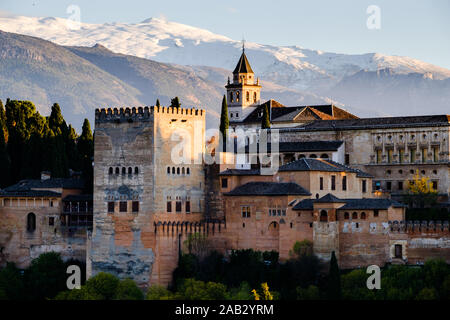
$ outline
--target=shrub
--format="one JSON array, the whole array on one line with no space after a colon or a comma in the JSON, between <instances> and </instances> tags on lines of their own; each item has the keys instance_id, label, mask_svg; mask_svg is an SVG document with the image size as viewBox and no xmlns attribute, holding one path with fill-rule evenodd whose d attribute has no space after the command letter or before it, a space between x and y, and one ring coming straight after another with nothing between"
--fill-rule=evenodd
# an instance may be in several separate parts
<instances>
[{"instance_id":1,"label":"shrub","mask_svg":"<svg viewBox=\"0 0 450 320\"><path fill-rule=\"evenodd\" d=\"M159 285L152 285L148 290L146 298L148 300L169 300L173 299L173 293L164 287Z\"/></svg>"},{"instance_id":2,"label":"shrub","mask_svg":"<svg viewBox=\"0 0 450 320\"><path fill-rule=\"evenodd\" d=\"M125 279L125 280L121 280L117 286L117 287L114 298L116 300L143 300L144 298L143 292L141 290L132 279Z\"/></svg>"},{"instance_id":3,"label":"shrub","mask_svg":"<svg viewBox=\"0 0 450 320\"><path fill-rule=\"evenodd\" d=\"M47 298L54 298L58 292L66 289L66 267L59 253L49 252L40 255L40 256L32 261L30 267L26 269L24 275L26 285L27 297L33 300L41 300Z\"/></svg>"},{"instance_id":4,"label":"shrub","mask_svg":"<svg viewBox=\"0 0 450 320\"><path fill-rule=\"evenodd\" d=\"M113 275L103 272L101 272L86 281L86 289L90 292L101 297L101 300L111 300L114 298L117 288L119 284L119 279Z\"/></svg>"}]
</instances>

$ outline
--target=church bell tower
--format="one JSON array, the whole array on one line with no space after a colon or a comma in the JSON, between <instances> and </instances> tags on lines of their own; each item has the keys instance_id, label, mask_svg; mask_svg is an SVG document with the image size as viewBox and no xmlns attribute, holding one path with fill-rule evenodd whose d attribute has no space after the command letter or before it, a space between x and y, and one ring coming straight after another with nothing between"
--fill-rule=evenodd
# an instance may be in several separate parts
<instances>
[{"instance_id":1,"label":"church bell tower","mask_svg":"<svg viewBox=\"0 0 450 320\"><path fill-rule=\"evenodd\" d=\"M241 56L233 73L233 79L232 84L228 78L228 82L225 87L227 90L227 97L229 117L230 122L236 122L243 121L260 103L260 93L261 87L259 84L259 79L255 79L254 73L246 56L244 44L243 47Z\"/></svg>"}]
</instances>

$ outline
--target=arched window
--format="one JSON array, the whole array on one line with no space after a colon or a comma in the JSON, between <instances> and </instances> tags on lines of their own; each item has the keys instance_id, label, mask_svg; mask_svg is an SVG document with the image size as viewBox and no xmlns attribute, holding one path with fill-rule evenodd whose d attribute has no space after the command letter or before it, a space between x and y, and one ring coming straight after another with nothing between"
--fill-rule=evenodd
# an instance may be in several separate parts
<instances>
[{"instance_id":1,"label":"arched window","mask_svg":"<svg viewBox=\"0 0 450 320\"><path fill-rule=\"evenodd\" d=\"M167 174L170 174L170 167L167 167Z\"/></svg>"},{"instance_id":2,"label":"arched window","mask_svg":"<svg viewBox=\"0 0 450 320\"><path fill-rule=\"evenodd\" d=\"M190 168L187 168L186 171L187 175L191 174L190 173Z\"/></svg>"},{"instance_id":3,"label":"arched window","mask_svg":"<svg viewBox=\"0 0 450 320\"><path fill-rule=\"evenodd\" d=\"M172 167L172 174L175 174L175 167Z\"/></svg>"},{"instance_id":4,"label":"arched window","mask_svg":"<svg viewBox=\"0 0 450 320\"><path fill-rule=\"evenodd\" d=\"M322 154L321 157L323 159L328 159L328 154Z\"/></svg>"},{"instance_id":5,"label":"arched window","mask_svg":"<svg viewBox=\"0 0 450 320\"><path fill-rule=\"evenodd\" d=\"M321 210L320 215L320 221L322 222L326 222L328 221L328 217L327 212L326 210Z\"/></svg>"},{"instance_id":6,"label":"arched window","mask_svg":"<svg viewBox=\"0 0 450 320\"><path fill-rule=\"evenodd\" d=\"M254 103L258 102L257 101L257 96L256 92L254 92L253 97Z\"/></svg>"},{"instance_id":7,"label":"arched window","mask_svg":"<svg viewBox=\"0 0 450 320\"><path fill-rule=\"evenodd\" d=\"M318 198L320 197L318 193L316 193L316 197L315 195L316 199L320 199Z\"/></svg>"},{"instance_id":8,"label":"arched window","mask_svg":"<svg viewBox=\"0 0 450 320\"><path fill-rule=\"evenodd\" d=\"M347 220L349 219L349 212L345 212L344 215L344 219Z\"/></svg>"},{"instance_id":9,"label":"arched window","mask_svg":"<svg viewBox=\"0 0 450 320\"><path fill-rule=\"evenodd\" d=\"M180 173L180 169L181 168L177 167L177 172L178 176Z\"/></svg>"},{"instance_id":10,"label":"arched window","mask_svg":"<svg viewBox=\"0 0 450 320\"><path fill-rule=\"evenodd\" d=\"M366 214L367 213L363 212L361 214L361 219L366 219Z\"/></svg>"},{"instance_id":11,"label":"arched window","mask_svg":"<svg viewBox=\"0 0 450 320\"><path fill-rule=\"evenodd\" d=\"M134 171L135 174L139 174L139 169L140 168L136 167L135 166Z\"/></svg>"},{"instance_id":12,"label":"arched window","mask_svg":"<svg viewBox=\"0 0 450 320\"><path fill-rule=\"evenodd\" d=\"M230 102L233 102L233 92L230 92Z\"/></svg>"},{"instance_id":13,"label":"arched window","mask_svg":"<svg viewBox=\"0 0 450 320\"><path fill-rule=\"evenodd\" d=\"M185 173L185 169L186 168L182 167L182 172L183 176Z\"/></svg>"},{"instance_id":14,"label":"arched window","mask_svg":"<svg viewBox=\"0 0 450 320\"><path fill-rule=\"evenodd\" d=\"M122 167L122 174L126 174L126 168L124 167Z\"/></svg>"},{"instance_id":15,"label":"arched window","mask_svg":"<svg viewBox=\"0 0 450 320\"><path fill-rule=\"evenodd\" d=\"M132 167L129 167L128 170L128 174L131 175L132 173Z\"/></svg>"},{"instance_id":16,"label":"arched window","mask_svg":"<svg viewBox=\"0 0 450 320\"><path fill-rule=\"evenodd\" d=\"M27 230L28 232L32 232L35 231L36 227L36 218L35 214L31 212L27 216Z\"/></svg>"},{"instance_id":17,"label":"arched window","mask_svg":"<svg viewBox=\"0 0 450 320\"><path fill-rule=\"evenodd\" d=\"M110 175L113 174L113 169L111 166L109 169L109 173Z\"/></svg>"},{"instance_id":18,"label":"arched window","mask_svg":"<svg viewBox=\"0 0 450 320\"><path fill-rule=\"evenodd\" d=\"M236 102L239 102L240 94L240 93L238 90L236 93Z\"/></svg>"},{"instance_id":19,"label":"arched window","mask_svg":"<svg viewBox=\"0 0 450 320\"><path fill-rule=\"evenodd\" d=\"M119 167L116 167L115 173L118 174L120 173L120 171Z\"/></svg>"},{"instance_id":20,"label":"arched window","mask_svg":"<svg viewBox=\"0 0 450 320\"><path fill-rule=\"evenodd\" d=\"M358 213L354 212L352 214L352 219L357 219L357 214Z\"/></svg>"},{"instance_id":21,"label":"arched window","mask_svg":"<svg viewBox=\"0 0 450 320\"><path fill-rule=\"evenodd\" d=\"M247 90L246 95L246 101L249 102L250 100L250 94Z\"/></svg>"},{"instance_id":22,"label":"arched window","mask_svg":"<svg viewBox=\"0 0 450 320\"><path fill-rule=\"evenodd\" d=\"M303 154L301 154L297 157L300 159L305 158L305 155Z\"/></svg>"},{"instance_id":23,"label":"arched window","mask_svg":"<svg viewBox=\"0 0 450 320\"><path fill-rule=\"evenodd\" d=\"M310 158L317 158L316 154L312 154L311 153Z\"/></svg>"}]
</instances>

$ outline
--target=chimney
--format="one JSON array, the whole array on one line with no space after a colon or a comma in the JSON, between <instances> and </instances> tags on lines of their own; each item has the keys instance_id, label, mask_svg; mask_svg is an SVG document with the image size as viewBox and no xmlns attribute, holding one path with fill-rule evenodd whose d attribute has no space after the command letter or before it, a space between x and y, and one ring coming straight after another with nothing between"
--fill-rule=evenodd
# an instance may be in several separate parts
<instances>
[{"instance_id":1,"label":"chimney","mask_svg":"<svg viewBox=\"0 0 450 320\"><path fill-rule=\"evenodd\" d=\"M51 178L51 172L47 171L42 171L41 174L41 178L42 182L43 180L47 180Z\"/></svg>"}]
</instances>

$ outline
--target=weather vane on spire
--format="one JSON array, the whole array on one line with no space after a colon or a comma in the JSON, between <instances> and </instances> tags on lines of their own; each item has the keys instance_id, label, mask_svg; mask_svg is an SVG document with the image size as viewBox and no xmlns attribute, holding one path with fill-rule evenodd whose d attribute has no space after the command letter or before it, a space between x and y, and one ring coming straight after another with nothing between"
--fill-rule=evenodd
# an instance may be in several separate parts
<instances>
[{"instance_id":1,"label":"weather vane on spire","mask_svg":"<svg viewBox=\"0 0 450 320\"><path fill-rule=\"evenodd\" d=\"M242 43L242 50L244 54L245 52L245 39L243 36Z\"/></svg>"}]
</instances>

